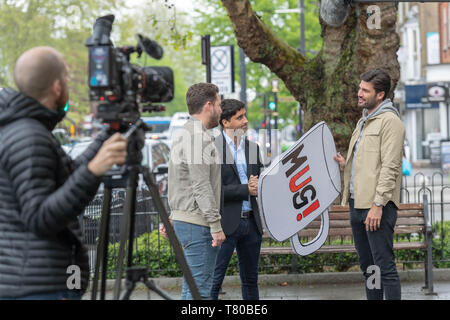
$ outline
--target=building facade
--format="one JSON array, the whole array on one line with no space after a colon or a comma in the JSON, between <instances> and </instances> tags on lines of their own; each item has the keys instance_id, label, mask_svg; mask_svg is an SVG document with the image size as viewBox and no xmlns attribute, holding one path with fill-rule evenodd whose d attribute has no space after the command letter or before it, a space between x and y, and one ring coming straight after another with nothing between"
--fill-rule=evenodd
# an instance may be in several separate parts
<instances>
[{"instance_id":1,"label":"building facade","mask_svg":"<svg viewBox=\"0 0 450 320\"><path fill-rule=\"evenodd\" d=\"M401 69L401 77L396 90L394 103L399 106L406 129L406 138L410 151L410 161L415 162L423 161L438 165L440 160L436 154L439 145L437 141L449 139L448 108L447 101L440 101L445 98L435 96L444 92L446 97L448 96L448 83L450 83L450 37L449 8L448 3L419 3L403 2L399 4L398 17L398 30L401 42L401 46L398 52L398 57Z\"/></svg>"}]
</instances>

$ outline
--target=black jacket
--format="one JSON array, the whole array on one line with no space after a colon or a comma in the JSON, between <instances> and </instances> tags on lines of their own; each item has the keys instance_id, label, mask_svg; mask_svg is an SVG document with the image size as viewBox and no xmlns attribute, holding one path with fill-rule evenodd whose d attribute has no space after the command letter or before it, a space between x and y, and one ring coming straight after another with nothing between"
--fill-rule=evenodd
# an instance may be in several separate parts
<instances>
[{"instance_id":1,"label":"black jacket","mask_svg":"<svg viewBox=\"0 0 450 320\"><path fill-rule=\"evenodd\" d=\"M87 169L87 164L95 155L103 142L108 136L107 132L101 133L84 154L74 162L67 156L51 132L63 114L52 111L39 104L37 101L11 89L0 90L0 297L19 297L33 294L67 290L67 282L69 275L66 269L71 265L80 266L82 291L86 290L89 276L87 250L82 244L82 233L77 217L94 196L101 181Z\"/></svg>"},{"instance_id":2,"label":"black jacket","mask_svg":"<svg viewBox=\"0 0 450 320\"><path fill-rule=\"evenodd\" d=\"M226 236L231 234L238 228L240 221L240 216L242 209L242 202L249 199L248 184L241 184L237 168L234 162L231 150L228 146L222 132L220 136L216 138L216 145L222 159L221 175L222 181L221 221L223 230ZM260 159L259 146L255 143L245 139L245 153L247 165L247 177L250 177L250 175L259 176L263 166ZM263 230L256 197L250 195L250 201L256 223L261 235ZM249 160L249 154L253 156Z\"/></svg>"}]
</instances>

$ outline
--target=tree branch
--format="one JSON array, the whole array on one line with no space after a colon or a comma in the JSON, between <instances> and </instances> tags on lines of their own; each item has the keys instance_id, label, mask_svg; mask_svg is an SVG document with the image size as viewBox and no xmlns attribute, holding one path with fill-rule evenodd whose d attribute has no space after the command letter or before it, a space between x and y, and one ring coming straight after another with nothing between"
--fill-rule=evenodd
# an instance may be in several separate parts
<instances>
[{"instance_id":1,"label":"tree branch","mask_svg":"<svg viewBox=\"0 0 450 320\"><path fill-rule=\"evenodd\" d=\"M294 85L300 81L290 81L294 74L299 76L303 68L306 58L277 36L257 15L253 10L248 0L221 0L227 11L235 32L238 44L244 51L247 56L254 62L261 63L265 65L283 81L290 92L298 99L300 95L300 86Z\"/></svg>"}]
</instances>

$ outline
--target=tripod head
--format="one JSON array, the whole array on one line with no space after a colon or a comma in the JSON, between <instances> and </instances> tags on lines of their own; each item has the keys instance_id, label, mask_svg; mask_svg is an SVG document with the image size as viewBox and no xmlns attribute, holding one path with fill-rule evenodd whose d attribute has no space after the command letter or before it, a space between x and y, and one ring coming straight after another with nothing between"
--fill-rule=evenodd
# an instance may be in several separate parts
<instances>
[{"instance_id":1,"label":"tripod head","mask_svg":"<svg viewBox=\"0 0 450 320\"><path fill-rule=\"evenodd\" d=\"M127 131L123 133L123 136L128 139L127 153L128 153L127 159L125 164L121 166L113 166L113 168L104 175L103 180L105 187L114 188L126 188L128 184L128 178L131 169L135 169L141 166L142 158L143 160L142 149L145 144L145 132L152 130L139 118Z\"/></svg>"}]
</instances>

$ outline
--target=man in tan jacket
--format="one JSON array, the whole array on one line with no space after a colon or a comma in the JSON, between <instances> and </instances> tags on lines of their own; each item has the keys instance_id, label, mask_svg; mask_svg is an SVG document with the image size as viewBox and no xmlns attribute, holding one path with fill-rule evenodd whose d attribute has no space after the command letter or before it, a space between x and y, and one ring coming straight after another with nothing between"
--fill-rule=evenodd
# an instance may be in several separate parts
<instances>
[{"instance_id":1,"label":"man in tan jacket","mask_svg":"<svg viewBox=\"0 0 450 320\"><path fill-rule=\"evenodd\" d=\"M225 239L221 224L220 205L221 201L221 165L211 130L218 125L221 113L221 100L217 86L209 83L199 83L191 86L186 93L186 101L191 117L181 129L175 133L170 156L168 177L168 200L171 211L170 218L173 224L175 232L184 250L185 256L202 299L210 299L211 290L215 265L220 246ZM192 300L192 295L186 282L183 277L182 293L181 300ZM159 230L166 237L166 231L163 225Z\"/></svg>"},{"instance_id":2,"label":"man in tan jacket","mask_svg":"<svg viewBox=\"0 0 450 320\"><path fill-rule=\"evenodd\" d=\"M393 300L401 298L401 287L395 263L395 257L393 251L393 235L397 217L397 210L400 198L400 187L402 175L402 151L405 135L405 128L396 109L390 100L386 98L390 91L390 76L383 71L377 69L368 71L362 74L358 94L358 106L363 108L363 116L358 122L352 135L346 160L339 154L334 157L344 174L343 205L349 203L351 224L355 245L361 268L367 281L377 266L381 273L381 286L366 285L366 292L368 300L383 299L383 292L386 299Z\"/></svg>"}]
</instances>

